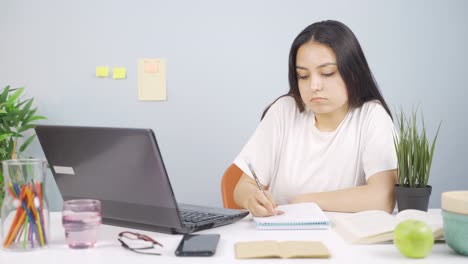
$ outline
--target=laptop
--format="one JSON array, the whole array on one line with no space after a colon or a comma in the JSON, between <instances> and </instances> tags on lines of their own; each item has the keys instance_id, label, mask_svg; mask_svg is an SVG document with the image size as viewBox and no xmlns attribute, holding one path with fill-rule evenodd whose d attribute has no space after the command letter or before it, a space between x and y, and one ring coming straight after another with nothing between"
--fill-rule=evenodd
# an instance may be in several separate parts
<instances>
[{"instance_id":1,"label":"laptop","mask_svg":"<svg viewBox=\"0 0 468 264\"><path fill-rule=\"evenodd\" d=\"M103 223L107 224L174 234L179 233L184 234L225 225L235 222L246 216L248 212L229 209L177 203L156 139L155 135L151 129L91 127L37 125L35 129L38 138L56 182L64 200L88 198L101 200Z\"/></svg>"}]
</instances>

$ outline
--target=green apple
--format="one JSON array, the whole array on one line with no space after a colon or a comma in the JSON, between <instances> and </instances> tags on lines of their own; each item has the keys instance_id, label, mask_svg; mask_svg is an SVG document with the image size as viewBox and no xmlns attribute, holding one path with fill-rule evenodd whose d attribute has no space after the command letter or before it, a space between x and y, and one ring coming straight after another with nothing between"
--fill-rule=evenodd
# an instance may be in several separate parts
<instances>
[{"instance_id":1,"label":"green apple","mask_svg":"<svg viewBox=\"0 0 468 264\"><path fill-rule=\"evenodd\" d=\"M430 252L433 246L434 242L434 237L431 229L425 222L417 220L406 220L399 223L396 227L394 231L394 243L399 250L401 254L407 257L412 258L423 258L427 256Z\"/></svg>"}]
</instances>

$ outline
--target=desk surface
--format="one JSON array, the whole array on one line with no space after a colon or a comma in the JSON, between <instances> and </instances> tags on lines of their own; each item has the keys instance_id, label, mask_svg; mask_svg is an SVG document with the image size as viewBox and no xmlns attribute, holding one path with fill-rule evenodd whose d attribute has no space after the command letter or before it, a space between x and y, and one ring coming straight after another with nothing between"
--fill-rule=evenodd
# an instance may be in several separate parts
<instances>
[{"instance_id":1,"label":"desk surface","mask_svg":"<svg viewBox=\"0 0 468 264\"><path fill-rule=\"evenodd\" d=\"M162 256L150 256L138 254L122 248L116 238L118 233L129 228L105 225L101 226L99 241L93 249L70 250L65 243L64 232L61 224L60 213L51 213L51 244L46 248L22 253L0 250L0 263L32 263L36 264L71 263L110 263L114 264L123 263L127 264L152 263L268 263L276 262L287 263L309 263L313 262L328 263L428 263L468 263L468 258L456 254L445 244L435 244L429 256L421 260L415 260L406 258L401 255L393 244L359 245L351 245L344 242L333 230L306 230L272 231L256 230L250 216L234 224L200 232L198 233L219 233L221 237L216 254L212 257L175 257L174 252L182 236L139 231L141 233L148 234L163 244ZM236 260L234 254L234 244L238 241L248 241L251 240L315 240L324 242L333 256L329 259L270 259ZM332 219L339 213L325 213Z\"/></svg>"}]
</instances>

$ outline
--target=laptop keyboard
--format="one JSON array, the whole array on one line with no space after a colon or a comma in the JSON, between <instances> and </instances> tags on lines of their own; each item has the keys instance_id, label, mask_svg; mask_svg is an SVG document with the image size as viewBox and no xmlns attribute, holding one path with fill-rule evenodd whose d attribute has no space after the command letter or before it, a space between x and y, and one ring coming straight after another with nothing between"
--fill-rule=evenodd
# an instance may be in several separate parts
<instances>
[{"instance_id":1,"label":"laptop keyboard","mask_svg":"<svg viewBox=\"0 0 468 264\"><path fill-rule=\"evenodd\" d=\"M225 217L225 215L216 214L204 212L191 211L181 210L180 213L183 222L189 224L195 224L200 222L209 221Z\"/></svg>"}]
</instances>

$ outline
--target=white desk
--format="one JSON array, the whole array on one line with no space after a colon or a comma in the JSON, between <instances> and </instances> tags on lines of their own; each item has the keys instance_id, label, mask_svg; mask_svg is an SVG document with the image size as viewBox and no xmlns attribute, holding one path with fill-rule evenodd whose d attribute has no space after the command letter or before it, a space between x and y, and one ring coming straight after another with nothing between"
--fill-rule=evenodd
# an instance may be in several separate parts
<instances>
[{"instance_id":1,"label":"white desk","mask_svg":"<svg viewBox=\"0 0 468 264\"><path fill-rule=\"evenodd\" d=\"M147 234L163 244L162 256L152 256L137 254L123 248L117 240L117 234L124 230L131 230L126 228L105 225L101 226L100 239L95 248L80 250L69 249L65 242L63 229L61 225L60 213L51 213L51 242L47 248L26 252L13 252L0 250L0 263L20 264L24 263L41 264L63 264L103 263L116 264L123 263L127 264L152 263L396 263L444 263L448 264L457 263L468 263L468 258L456 254L445 244L435 244L429 256L420 260L409 259L402 256L393 244L363 245L348 245L332 230L262 231L256 230L250 216L234 224L200 232L201 233L219 233L221 237L216 254L212 257L175 257L174 252L181 238L181 235L171 235L141 231L137 232ZM234 243L238 241L248 241L251 240L319 240L326 244L333 256L329 259L270 259L236 260L234 254ZM326 213L332 220L336 213Z\"/></svg>"}]
</instances>

